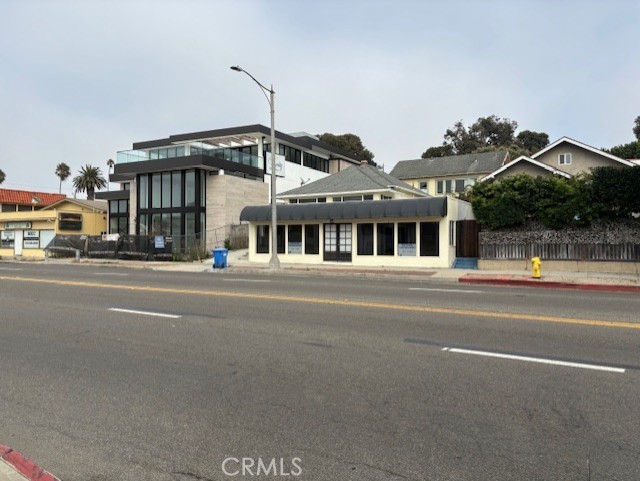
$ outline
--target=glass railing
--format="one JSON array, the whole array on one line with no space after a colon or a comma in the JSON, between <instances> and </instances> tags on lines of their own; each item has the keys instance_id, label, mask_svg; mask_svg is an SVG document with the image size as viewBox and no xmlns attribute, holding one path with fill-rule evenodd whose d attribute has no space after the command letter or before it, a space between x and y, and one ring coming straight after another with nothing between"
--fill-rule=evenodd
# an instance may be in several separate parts
<instances>
[{"instance_id":1,"label":"glass railing","mask_svg":"<svg viewBox=\"0 0 640 481\"><path fill-rule=\"evenodd\" d=\"M224 160L233 162L239 164L258 168L262 168L262 157L245 153L238 150L228 148L218 149L209 149L202 147L202 144L197 145L186 145L181 148L173 148L153 149L148 151L138 150L121 151L117 153L117 163L125 163L145 161L151 161L159 159L172 158L194 155L203 155Z\"/></svg>"}]
</instances>

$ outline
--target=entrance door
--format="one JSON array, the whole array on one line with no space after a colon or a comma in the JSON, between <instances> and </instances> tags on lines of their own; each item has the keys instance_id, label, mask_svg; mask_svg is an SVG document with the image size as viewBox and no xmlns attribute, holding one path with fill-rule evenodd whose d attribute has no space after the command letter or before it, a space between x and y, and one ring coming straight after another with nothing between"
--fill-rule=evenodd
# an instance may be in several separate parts
<instances>
[{"instance_id":1,"label":"entrance door","mask_svg":"<svg viewBox=\"0 0 640 481\"><path fill-rule=\"evenodd\" d=\"M463 220L456 222L456 257L470 257L475 258L479 257L479 226L476 220Z\"/></svg>"},{"instance_id":2,"label":"entrance door","mask_svg":"<svg viewBox=\"0 0 640 481\"><path fill-rule=\"evenodd\" d=\"M324 224L324 260L329 261L337 261L350 262L352 259L352 223L344 224Z\"/></svg>"},{"instance_id":3,"label":"entrance door","mask_svg":"<svg viewBox=\"0 0 640 481\"><path fill-rule=\"evenodd\" d=\"M21 256L23 251L23 231L21 230L17 230L13 232L15 232L14 245L14 255L17 256Z\"/></svg>"}]
</instances>

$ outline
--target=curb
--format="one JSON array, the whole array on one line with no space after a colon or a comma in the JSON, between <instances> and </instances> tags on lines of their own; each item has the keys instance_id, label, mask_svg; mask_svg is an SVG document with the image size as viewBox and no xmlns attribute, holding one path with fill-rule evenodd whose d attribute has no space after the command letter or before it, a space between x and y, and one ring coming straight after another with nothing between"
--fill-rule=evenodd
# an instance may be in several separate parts
<instances>
[{"instance_id":1,"label":"curb","mask_svg":"<svg viewBox=\"0 0 640 481\"><path fill-rule=\"evenodd\" d=\"M25 457L20 453L12 449L5 445L0 445L0 458L29 480L30 481L62 481L39 466L33 461Z\"/></svg>"},{"instance_id":2,"label":"curb","mask_svg":"<svg viewBox=\"0 0 640 481\"><path fill-rule=\"evenodd\" d=\"M640 292L640 286L617 285L615 284L586 284L556 281L545 281L529 279L510 279L487 277L480 277L473 275L465 275L459 279L459 283L476 284L503 285L521 287L530 287L560 289L568 289L590 291L617 292L631 292L636 293Z\"/></svg>"}]
</instances>

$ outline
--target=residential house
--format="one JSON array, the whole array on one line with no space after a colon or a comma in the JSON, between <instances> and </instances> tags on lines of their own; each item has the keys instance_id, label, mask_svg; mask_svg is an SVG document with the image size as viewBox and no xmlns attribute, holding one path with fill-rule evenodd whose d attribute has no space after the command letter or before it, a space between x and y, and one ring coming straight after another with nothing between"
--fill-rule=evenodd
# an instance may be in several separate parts
<instances>
[{"instance_id":1,"label":"residential house","mask_svg":"<svg viewBox=\"0 0 640 481\"><path fill-rule=\"evenodd\" d=\"M208 249L221 244L230 232L230 225L238 223L242 208L249 205L269 202L271 173L270 166L270 129L262 124L175 135L162 139L133 143L133 150L119 152L110 182L121 182L121 191L100 193L95 196L109 201L109 233L173 236L174 246L177 240L182 240L182 245L198 240ZM288 134L276 131L276 192L283 192L298 186L303 182L316 180L360 163L356 159L306 133Z\"/></svg>"},{"instance_id":2,"label":"residential house","mask_svg":"<svg viewBox=\"0 0 640 481\"><path fill-rule=\"evenodd\" d=\"M479 180L495 171L509 161L509 155L507 151L487 152L431 158L399 161L391 171L391 175L430 195L443 195L463 192Z\"/></svg>"},{"instance_id":3,"label":"residential house","mask_svg":"<svg viewBox=\"0 0 640 481\"><path fill-rule=\"evenodd\" d=\"M635 165L632 161L623 159L583 143L567 137L562 137L529 157L523 156L498 168L482 180L488 180L525 173L533 176L548 175L558 175L568 178L584 172L588 172L593 168L602 166L631 167Z\"/></svg>"},{"instance_id":4,"label":"residential house","mask_svg":"<svg viewBox=\"0 0 640 481\"><path fill-rule=\"evenodd\" d=\"M51 240L57 235L99 235L107 232L107 206L105 201L92 201L66 198L62 195L61 199L37 210L25 210L0 213L0 257L17 257L44 258L45 254L44 250ZM42 202L46 202L50 195L60 196L56 194L45 194L39 193Z\"/></svg>"}]
</instances>

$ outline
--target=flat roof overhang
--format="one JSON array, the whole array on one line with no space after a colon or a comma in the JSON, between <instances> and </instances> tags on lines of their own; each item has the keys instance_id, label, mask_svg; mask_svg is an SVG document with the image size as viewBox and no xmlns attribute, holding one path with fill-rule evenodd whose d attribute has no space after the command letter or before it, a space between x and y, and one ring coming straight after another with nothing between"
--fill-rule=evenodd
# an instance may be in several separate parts
<instances>
[{"instance_id":1,"label":"flat roof overhang","mask_svg":"<svg viewBox=\"0 0 640 481\"><path fill-rule=\"evenodd\" d=\"M255 139L255 143L262 137L268 142L270 138L270 127L259 124L250 125L191 133L172 135L167 138L133 143L133 150L143 150L200 141L214 145L241 146L249 139ZM328 155L332 158L340 158L355 164L359 164L360 160L355 158L349 153L327 143L304 136L298 137L275 130L277 140L324 155Z\"/></svg>"},{"instance_id":2,"label":"flat roof overhang","mask_svg":"<svg viewBox=\"0 0 640 481\"><path fill-rule=\"evenodd\" d=\"M398 218L443 217L447 216L447 197L442 197L409 199L342 202L320 203L290 204L276 204L278 221L320 221ZM240 221L257 222L266 222L271 221L271 205L248 206L244 208L240 215Z\"/></svg>"},{"instance_id":3,"label":"flat roof overhang","mask_svg":"<svg viewBox=\"0 0 640 481\"><path fill-rule=\"evenodd\" d=\"M232 172L238 172L258 177L264 177L264 172L262 169L214 157L202 155L192 155L182 157L158 159L136 162L121 163L114 166L114 172L110 177L110 182L115 182L126 181L135 178L136 175L140 174L179 170L186 170L194 168L214 171L225 170Z\"/></svg>"},{"instance_id":4,"label":"flat roof overhang","mask_svg":"<svg viewBox=\"0 0 640 481\"><path fill-rule=\"evenodd\" d=\"M130 190L114 190L116 191L98 192L95 193L95 198L101 200L125 200L130 199Z\"/></svg>"}]
</instances>

